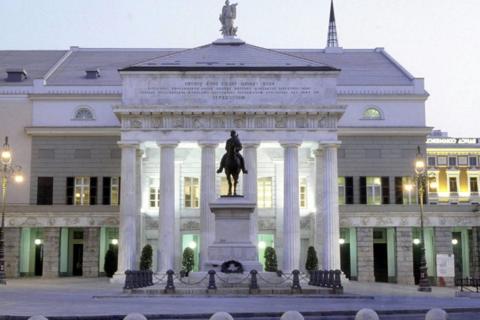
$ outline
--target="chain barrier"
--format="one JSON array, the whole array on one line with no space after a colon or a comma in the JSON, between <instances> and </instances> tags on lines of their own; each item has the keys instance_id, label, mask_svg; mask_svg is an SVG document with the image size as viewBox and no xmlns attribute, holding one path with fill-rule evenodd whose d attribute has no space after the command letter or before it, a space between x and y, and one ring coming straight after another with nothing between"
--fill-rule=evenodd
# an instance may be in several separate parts
<instances>
[{"instance_id":1,"label":"chain barrier","mask_svg":"<svg viewBox=\"0 0 480 320\"><path fill-rule=\"evenodd\" d=\"M227 279L220 277L217 273L216 276L221 282L226 284L233 285L241 284L241 283L245 282L245 280L249 279L250 275L251 274L247 274L244 278L239 281L234 282L230 282L229 279Z\"/></svg>"},{"instance_id":2,"label":"chain barrier","mask_svg":"<svg viewBox=\"0 0 480 320\"><path fill-rule=\"evenodd\" d=\"M198 281L194 282L192 282L184 281L182 277L175 276L175 279L179 281L181 283L185 285L198 285L205 281L208 277L208 274Z\"/></svg>"}]
</instances>

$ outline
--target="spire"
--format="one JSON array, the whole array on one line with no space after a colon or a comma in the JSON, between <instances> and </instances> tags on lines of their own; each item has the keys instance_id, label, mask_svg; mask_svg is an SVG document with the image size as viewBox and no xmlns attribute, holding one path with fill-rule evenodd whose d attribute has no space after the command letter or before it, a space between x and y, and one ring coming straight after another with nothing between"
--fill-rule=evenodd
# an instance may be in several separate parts
<instances>
[{"instance_id":1,"label":"spire","mask_svg":"<svg viewBox=\"0 0 480 320\"><path fill-rule=\"evenodd\" d=\"M331 0L331 4L330 13L328 33L327 47L339 47L338 42L336 26L334 9L333 0Z\"/></svg>"}]
</instances>

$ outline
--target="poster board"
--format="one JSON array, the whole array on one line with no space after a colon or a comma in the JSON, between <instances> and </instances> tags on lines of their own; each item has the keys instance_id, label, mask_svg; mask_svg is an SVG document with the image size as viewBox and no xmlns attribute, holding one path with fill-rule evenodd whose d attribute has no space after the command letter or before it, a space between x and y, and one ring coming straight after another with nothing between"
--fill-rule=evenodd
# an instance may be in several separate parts
<instances>
[{"instance_id":1,"label":"poster board","mask_svg":"<svg viewBox=\"0 0 480 320\"><path fill-rule=\"evenodd\" d=\"M454 277L455 275L455 266L454 255L452 254L437 254L436 257L437 273L437 277Z\"/></svg>"}]
</instances>

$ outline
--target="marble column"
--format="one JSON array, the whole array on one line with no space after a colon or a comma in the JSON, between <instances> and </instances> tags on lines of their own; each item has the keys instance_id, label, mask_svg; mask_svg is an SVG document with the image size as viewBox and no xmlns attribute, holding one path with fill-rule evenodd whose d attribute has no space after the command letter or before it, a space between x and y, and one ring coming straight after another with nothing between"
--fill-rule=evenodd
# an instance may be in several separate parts
<instances>
[{"instance_id":1,"label":"marble column","mask_svg":"<svg viewBox=\"0 0 480 320\"><path fill-rule=\"evenodd\" d=\"M283 218L284 216L283 231L284 236L283 243L283 271L288 273L299 268L300 252L300 228L299 205L299 177L298 154L299 143L282 143L284 150L284 209Z\"/></svg>"},{"instance_id":2,"label":"marble column","mask_svg":"<svg viewBox=\"0 0 480 320\"><path fill-rule=\"evenodd\" d=\"M159 142L158 144L160 148L160 178L159 221L158 264L157 264L159 273L175 268L175 204L175 149L178 143L168 142L170 143Z\"/></svg>"},{"instance_id":3,"label":"marble column","mask_svg":"<svg viewBox=\"0 0 480 320\"><path fill-rule=\"evenodd\" d=\"M323 149L319 148L314 152L315 156L315 206L316 208L313 231L314 246L316 250L319 261L319 265L323 270L323 195L323 164L324 156Z\"/></svg>"},{"instance_id":4,"label":"marble column","mask_svg":"<svg viewBox=\"0 0 480 320\"><path fill-rule=\"evenodd\" d=\"M242 176L244 180L243 187L243 193L246 198L255 202L257 201L257 149L259 145L258 143L243 143L243 154L248 174ZM251 225L250 230L251 240L254 245L257 246L257 242L258 228L257 221L258 213L256 209L251 217Z\"/></svg>"},{"instance_id":5,"label":"marble column","mask_svg":"<svg viewBox=\"0 0 480 320\"><path fill-rule=\"evenodd\" d=\"M339 239L340 235L339 224L338 186L337 144L328 144L323 146L324 151L323 176L323 207L322 205L323 213L323 268L329 270L341 269L340 260L340 252Z\"/></svg>"},{"instance_id":6,"label":"marble column","mask_svg":"<svg viewBox=\"0 0 480 320\"><path fill-rule=\"evenodd\" d=\"M136 186L136 169L138 142L119 142L122 151L121 168L121 190L120 213L119 238L119 245L118 264L117 275L123 276L126 270L138 269L136 263L136 246L137 238L136 231L137 203L137 195L136 188L131 186Z\"/></svg>"},{"instance_id":7,"label":"marble column","mask_svg":"<svg viewBox=\"0 0 480 320\"><path fill-rule=\"evenodd\" d=\"M208 247L214 242L215 236L215 218L213 213L211 212L209 204L215 200L215 194L216 164L215 162L216 158L215 153L218 143L204 142L200 142L201 150L201 157L200 202L200 265L202 270L206 269L204 265L208 260Z\"/></svg>"},{"instance_id":8,"label":"marble column","mask_svg":"<svg viewBox=\"0 0 480 320\"><path fill-rule=\"evenodd\" d=\"M142 210L142 199L143 201L142 194L143 189L142 186L142 169L143 165L142 160L144 153L144 151L140 149L137 149L136 156L136 191L137 193L136 198L137 202L136 215L136 233L137 237L136 256L136 261L140 261L141 252L144 244L144 239L143 228L144 222Z\"/></svg>"}]
</instances>

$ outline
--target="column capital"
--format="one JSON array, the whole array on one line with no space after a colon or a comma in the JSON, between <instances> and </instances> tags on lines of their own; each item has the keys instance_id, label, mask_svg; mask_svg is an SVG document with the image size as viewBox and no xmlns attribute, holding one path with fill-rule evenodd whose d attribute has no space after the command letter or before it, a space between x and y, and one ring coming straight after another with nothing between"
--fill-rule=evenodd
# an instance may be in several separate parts
<instances>
[{"instance_id":1,"label":"column capital","mask_svg":"<svg viewBox=\"0 0 480 320\"><path fill-rule=\"evenodd\" d=\"M145 155L145 150L141 149L142 148L137 148L136 151L136 156L139 158L143 157L144 153Z\"/></svg>"},{"instance_id":2,"label":"column capital","mask_svg":"<svg viewBox=\"0 0 480 320\"><path fill-rule=\"evenodd\" d=\"M303 143L300 141L279 141L280 145L284 148L298 148Z\"/></svg>"},{"instance_id":3,"label":"column capital","mask_svg":"<svg viewBox=\"0 0 480 320\"><path fill-rule=\"evenodd\" d=\"M242 142L242 144L244 149L247 148L255 148L255 149L259 147L260 143L259 141L246 141Z\"/></svg>"},{"instance_id":4,"label":"column capital","mask_svg":"<svg viewBox=\"0 0 480 320\"><path fill-rule=\"evenodd\" d=\"M140 145L140 142L135 140L121 140L123 141L118 141L117 143L120 148L133 148L138 149Z\"/></svg>"},{"instance_id":5,"label":"column capital","mask_svg":"<svg viewBox=\"0 0 480 320\"><path fill-rule=\"evenodd\" d=\"M219 142L213 141L198 141L198 145L202 148L217 148L219 144Z\"/></svg>"},{"instance_id":6,"label":"column capital","mask_svg":"<svg viewBox=\"0 0 480 320\"><path fill-rule=\"evenodd\" d=\"M324 148L322 149L331 148L336 148L340 147L341 143L341 141L337 141L339 140L335 141L323 141L319 142L319 148Z\"/></svg>"},{"instance_id":7,"label":"column capital","mask_svg":"<svg viewBox=\"0 0 480 320\"><path fill-rule=\"evenodd\" d=\"M158 147L163 148L161 147L168 148L176 148L178 146L179 142L180 141L168 140L166 141L158 141L156 142Z\"/></svg>"},{"instance_id":8,"label":"column capital","mask_svg":"<svg viewBox=\"0 0 480 320\"><path fill-rule=\"evenodd\" d=\"M322 157L324 154L324 148L321 146L318 147L318 148L313 151L313 153L315 156L316 157Z\"/></svg>"}]
</instances>

